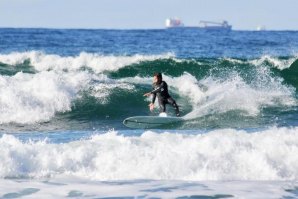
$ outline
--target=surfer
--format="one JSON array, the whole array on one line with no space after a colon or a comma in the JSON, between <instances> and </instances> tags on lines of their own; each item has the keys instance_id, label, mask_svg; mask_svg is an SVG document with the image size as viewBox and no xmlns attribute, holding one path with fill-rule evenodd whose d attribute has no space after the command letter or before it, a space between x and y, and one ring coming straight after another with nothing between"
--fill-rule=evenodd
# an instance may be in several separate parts
<instances>
[{"instance_id":1,"label":"surfer","mask_svg":"<svg viewBox=\"0 0 298 199\"><path fill-rule=\"evenodd\" d=\"M154 73L153 80L153 90L150 92L144 94L144 96L148 96L153 95L151 103L149 105L150 111L153 111L156 97L157 96L161 113L165 113L166 109L166 104L170 104L175 108L176 116L180 116L180 114L178 106L173 98L169 95L168 91L168 87L166 82L162 80L162 74L160 73Z\"/></svg>"}]
</instances>

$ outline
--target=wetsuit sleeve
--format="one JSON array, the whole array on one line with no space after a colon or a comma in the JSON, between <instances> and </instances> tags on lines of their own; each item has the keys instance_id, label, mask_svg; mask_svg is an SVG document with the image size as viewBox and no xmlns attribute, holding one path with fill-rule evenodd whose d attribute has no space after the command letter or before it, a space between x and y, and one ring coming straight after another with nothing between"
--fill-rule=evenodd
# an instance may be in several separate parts
<instances>
[{"instance_id":1,"label":"wetsuit sleeve","mask_svg":"<svg viewBox=\"0 0 298 199\"><path fill-rule=\"evenodd\" d=\"M153 93L152 96L152 101L151 101L154 105L156 97L156 93Z\"/></svg>"}]
</instances>

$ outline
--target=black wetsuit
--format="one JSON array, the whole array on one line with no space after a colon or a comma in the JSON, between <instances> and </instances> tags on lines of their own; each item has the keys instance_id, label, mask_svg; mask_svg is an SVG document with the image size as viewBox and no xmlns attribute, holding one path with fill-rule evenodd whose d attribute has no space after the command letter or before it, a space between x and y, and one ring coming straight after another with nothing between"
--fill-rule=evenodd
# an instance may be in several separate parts
<instances>
[{"instance_id":1,"label":"black wetsuit","mask_svg":"<svg viewBox=\"0 0 298 199\"><path fill-rule=\"evenodd\" d=\"M149 93L153 94L152 101L152 103L154 103L157 95L160 108L160 112L165 112L166 110L166 104L171 104L175 109L176 115L178 116L180 115L178 106L173 98L169 95L168 91L168 87L166 82L164 81L163 80L160 84L156 83L153 84L153 90Z\"/></svg>"}]
</instances>

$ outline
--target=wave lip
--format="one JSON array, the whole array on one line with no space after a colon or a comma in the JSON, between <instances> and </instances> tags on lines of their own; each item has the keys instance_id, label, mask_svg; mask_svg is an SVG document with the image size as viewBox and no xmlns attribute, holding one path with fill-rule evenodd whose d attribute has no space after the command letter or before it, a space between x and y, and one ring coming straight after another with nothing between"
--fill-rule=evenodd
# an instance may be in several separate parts
<instances>
[{"instance_id":1,"label":"wave lip","mask_svg":"<svg viewBox=\"0 0 298 199\"><path fill-rule=\"evenodd\" d=\"M22 177L30 177L35 178L67 175L98 180L146 179L167 180L194 180L198 181L211 180L294 180L298 180L298 159L296 155L298 151L298 128L272 128L254 133L248 133L243 130L224 129L196 135L163 133L159 134L152 131L146 131L139 137L125 137L114 131L103 134L95 135L88 139L61 144L48 143L44 141L32 142L22 142L12 135L4 135L0 138L1 148L0 174L1 178Z\"/></svg>"},{"instance_id":2,"label":"wave lip","mask_svg":"<svg viewBox=\"0 0 298 199\"><path fill-rule=\"evenodd\" d=\"M31 65L38 71L59 70L78 70L83 67L87 67L91 68L94 72L99 73L106 71L115 71L121 68L132 64L136 64L143 61L152 61L158 59L166 59L174 56L173 54L169 53L162 55L141 55L123 56L103 55L94 53L90 53L82 52L76 56L62 56L54 54L46 54L42 52L38 51L31 51L27 52L16 52L5 55L1 54L0 57L0 62L11 65L18 65L23 63L29 59Z\"/></svg>"},{"instance_id":3,"label":"wave lip","mask_svg":"<svg viewBox=\"0 0 298 199\"><path fill-rule=\"evenodd\" d=\"M283 70L288 68L293 64L296 59L297 61L298 55L296 55L292 57L287 59L283 59L274 57L267 55L265 55L261 57L262 58L252 60L248 62L256 66L259 66L267 62L268 63L280 70Z\"/></svg>"}]
</instances>

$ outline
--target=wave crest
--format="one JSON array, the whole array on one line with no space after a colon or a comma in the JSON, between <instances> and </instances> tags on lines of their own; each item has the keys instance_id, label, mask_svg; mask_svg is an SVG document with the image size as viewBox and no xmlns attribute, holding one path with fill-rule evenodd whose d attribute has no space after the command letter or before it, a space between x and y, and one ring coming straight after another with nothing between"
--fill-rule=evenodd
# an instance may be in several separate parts
<instances>
[{"instance_id":1,"label":"wave crest","mask_svg":"<svg viewBox=\"0 0 298 199\"><path fill-rule=\"evenodd\" d=\"M146 179L173 180L196 180L200 181L207 180L298 180L298 161L297 156L293 155L298 153L298 128L271 128L257 133L248 133L242 130L223 129L197 135L164 133L159 134L152 131L146 131L139 137L125 137L113 131L103 134L94 135L89 139L60 144L52 144L45 141L32 142L23 142L11 135L3 135L0 139L0 150L1 154L0 173L1 178L12 177L31 177L36 178L53 176L68 175L97 180Z\"/></svg>"},{"instance_id":2,"label":"wave crest","mask_svg":"<svg viewBox=\"0 0 298 199\"><path fill-rule=\"evenodd\" d=\"M152 61L158 59L164 59L169 58L174 56L170 53L163 55L144 55L122 56L116 56L110 55L110 56L93 53L82 52L77 56L63 56L52 54L46 54L42 52L38 51L32 51L28 52L19 52L11 53L6 55L0 54L0 62L10 65L18 65L23 63L29 59L31 65L38 71L59 70L78 70L83 67L90 67L94 72L99 73L106 71L114 71L119 69L128 65L135 64L144 61Z\"/></svg>"}]
</instances>

